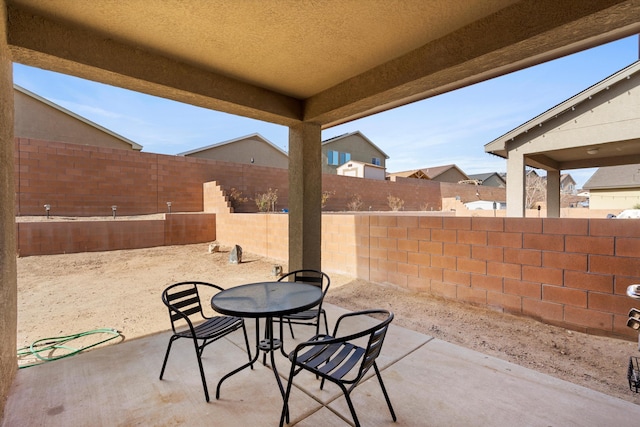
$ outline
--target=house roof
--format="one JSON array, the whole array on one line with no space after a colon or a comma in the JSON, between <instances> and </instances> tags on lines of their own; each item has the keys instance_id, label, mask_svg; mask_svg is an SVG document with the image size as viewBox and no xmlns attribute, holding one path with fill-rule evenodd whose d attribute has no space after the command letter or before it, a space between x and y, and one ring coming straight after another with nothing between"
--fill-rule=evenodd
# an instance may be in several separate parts
<instances>
[{"instance_id":1,"label":"house roof","mask_svg":"<svg viewBox=\"0 0 640 427\"><path fill-rule=\"evenodd\" d=\"M127 144L131 145L133 150L142 150L143 146L136 143L104 127L59 105L26 89L18 85L14 84L14 90L20 92L61 112L94 128L122 141Z\"/></svg>"},{"instance_id":2,"label":"house roof","mask_svg":"<svg viewBox=\"0 0 640 427\"><path fill-rule=\"evenodd\" d=\"M385 170L385 167L377 165L370 163L354 160L350 160L339 166L338 165L338 169L343 169L351 166L348 166L354 164L355 164L363 166L376 168Z\"/></svg>"},{"instance_id":3,"label":"house roof","mask_svg":"<svg viewBox=\"0 0 640 427\"><path fill-rule=\"evenodd\" d=\"M257 139L262 141L283 154L288 157L288 153L258 133L254 133L248 135L217 143L176 154L180 156L185 156L197 153L206 151L210 149L215 148L236 142L249 139Z\"/></svg>"},{"instance_id":4,"label":"house roof","mask_svg":"<svg viewBox=\"0 0 640 427\"><path fill-rule=\"evenodd\" d=\"M485 181L495 175L498 179L504 182L504 179L502 175L496 172L488 172L490 173L472 174L468 175L469 179L483 181Z\"/></svg>"},{"instance_id":5,"label":"house roof","mask_svg":"<svg viewBox=\"0 0 640 427\"><path fill-rule=\"evenodd\" d=\"M387 173L388 178L389 177L401 177L406 178L427 179L431 179L420 169L414 169L416 170L403 171L391 173Z\"/></svg>"},{"instance_id":6,"label":"house roof","mask_svg":"<svg viewBox=\"0 0 640 427\"><path fill-rule=\"evenodd\" d=\"M461 174L468 178L466 174L454 164L446 165L426 168L421 170L431 179L435 179L438 176L452 169L456 170Z\"/></svg>"},{"instance_id":7,"label":"house roof","mask_svg":"<svg viewBox=\"0 0 640 427\"><path fill-rule=\"evenodd\" d=\"M640 164L631 164L627 165L623 165L598 168L594 174L590 177L584 185L583 188L588 190L601 189L631 188L640 187Z\"/></svg>"},{"instance_id":8,"label":"house roof","mask_svg":"<svg viewBox=\"0 0 640 427\"><path fill-rule=\"evenodd\" d=\"M385 157L385 159L389 159L389 156L368 138L360 131L355 131L348 133L342 134L322 141L322 145L330 144L342 139L352 136L357 135L364 139L368 143L371 145Z\"/></svg>"},{"instance_id":9,"label":"house roof","mask_svg":"<svg viewBox=\"0 0 640 427\"><path fill-rule=\"evenodd\" d=\"M527 138L523 135L539 128L545 129L554 125L551 122L571 113L577 114L591 110L599 95L603 95L615 86L632 79L636 85L640 85L640 60L634 63L559 104L485 145L485 151L507 159L508 143L520 138ZM528 165L536 167L553 164L555 169L567 169L600 166L604 164L617 164L627 162L634 156L640 156L640 137L634 140L612 141L598 145L592 150L587 151L588 141L577 147L556 147L541 149L541 153L526 157Z\"/></svg>"},{"instance_id":10,"label":"house roof","mask_svg":"<svg viewBox=\"0 0 640 427\"><path fill-rule=\"evenodd\" d=\"M454 164L450 164L452 165L447 165L404 171L389 173L388 176L409 177L419 178L424 179L433 179L442 174L452 169L456 170L461 174L468 178L468 176Z\"/></svg>"},{"instance_id":11,"label":"house roof","mask_svg":"<svg viewBox=\"0 0 640 427\"><path fill-rule=\"evenodd\" d=\"M570 174L561 174L560 177L560 182L569 181L569 180L575 184L577 183L575 181Z\"/></svg>"}]
</instances>

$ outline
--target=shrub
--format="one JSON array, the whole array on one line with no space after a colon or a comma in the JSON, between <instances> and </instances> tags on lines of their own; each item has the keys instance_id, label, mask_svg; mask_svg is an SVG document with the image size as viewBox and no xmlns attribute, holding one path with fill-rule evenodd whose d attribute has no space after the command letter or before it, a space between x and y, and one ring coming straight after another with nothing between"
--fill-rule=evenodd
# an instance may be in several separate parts
<instances>
[{"instance_id":1,"label":"shrub","mask_svg":"<svg viewBox=\"0 0 640 427\"><path fill-rule=\"evenodd\" d=\"M401 199L397 197L393 196L389 194L387 197L388 204L391 210L394 211L398 211L402 209L404 205L404 200Z\"/></svg>"},{"instance_id":2,"label":"shrub","mask_svg":"<svg viewBox=\"0 0 640 427\"><path fill-rule=\"evenodd\" d=\"M236 189L237 188L231 188L229 191L228 195L231 206L234 210L238 209L239 205L248 201L248 198L243 196L241 191Z\"/></svg>"},{"instance_id":3,"label":"shrub","mask_svg":"<svg viewBox=\"0 0 640 427\"><path fill-rule=\"evenodd\" d=\"M361 196L355 193L352 197L351 201L347 203L347 210L352 211L360 211L362 207L363 203L361 199Z\"/></svg>"},{"instance_id":4,"label":"shrub","mask_svg":"<svg viewBox=\"0 0 640 427\"><path fill-rule=\"evenodd\" d=\"M422 211L426 211L433 210L433 208L430 209L430 204L427 202L424 203L420 205L420 210Z\"/></svg>"},{"instance_id":5,"label":"shrub","mask_svg":"<svg viewBox=\"0 0 640 427\"><path fill-rule=\"evenodd\" d=\"M270 187L267 193L257 193L255 197L255 201L259 211L264 212L275 211L275 208L278 197L277 195L278 189L272 190Z\"/></svg>"},{"instance_id":6,"label":"shrub","mask_svg":"<svg viewBox=\"0 0 640 427\"><path fill-rule=\"evenodd\" d=\"M335 195L335 191L323 191L322 196L321 203L321 207L323 208L325 207L328 200L334 195Z\"/></svg>"}]
</instances>

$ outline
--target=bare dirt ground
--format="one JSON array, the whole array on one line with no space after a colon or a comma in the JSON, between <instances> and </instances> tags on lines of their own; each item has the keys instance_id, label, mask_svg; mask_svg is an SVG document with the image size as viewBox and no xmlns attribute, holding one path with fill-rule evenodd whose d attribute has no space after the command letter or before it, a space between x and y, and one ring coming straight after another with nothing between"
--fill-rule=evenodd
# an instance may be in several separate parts
<instances>
[{"instance_id":1,"label":"bare dirt ground","mask_svg":"<svg viewBox=\"0 0 640 427\"><path fill-rule=\"evenodd\" d=\"M226 287L263 280L273 280L272 269L279 262L244 253L242 264L229 264L229 248L222 247L221 252L209 253L208 243L132 250L27 257L18 259L18 347L29 345L35 340L87 331L99 328L116 328L128 339L167 330L170 326L166 310L160 299L161 292L167 285L184 280L203 280ZM640 356L635 342L587 335L543 324L536 321L460 304L389 286L378 285L346 276L331 274L331 287L325 301L352 310L377 307L391 309L396 315L395 324L503 359L640 405L640 395L629 391L626 375L629 356Z\"/></svg>"}]
</instances>

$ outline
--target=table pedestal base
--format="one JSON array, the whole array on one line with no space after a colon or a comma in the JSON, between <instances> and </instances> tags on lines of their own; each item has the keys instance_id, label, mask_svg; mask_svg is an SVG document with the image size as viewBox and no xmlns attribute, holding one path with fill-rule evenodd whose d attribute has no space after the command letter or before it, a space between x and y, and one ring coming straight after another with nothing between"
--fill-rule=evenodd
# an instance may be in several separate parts
<instances>
[{"instance_id":1,"label":"table pedestal base","mask_svg":"<svg viewBox=\"0 0 640 427\"><path fill-rule=\"evenodd\" d=\"M270 353L271 366L278 384L282 398L284 399L285 395L285 390L276 367L274 355L276 350L283 348L281 339L277 339L273 337L273 317L267 317L265 326L266 334L265 339L260 339L259 318L256 318L256 354L249 362L236 369L222 377L219 382L216 389L216 400L218 400L220 396L220 389L223 381L235 374L250 366L253 370L253 365L257 360L261 350L264 354L265 362L267 353ZM289 423L289 417L288 406L286 409L286 422ZM282 326L279 331L282 335Z\"/></svg>"}]
</instances>

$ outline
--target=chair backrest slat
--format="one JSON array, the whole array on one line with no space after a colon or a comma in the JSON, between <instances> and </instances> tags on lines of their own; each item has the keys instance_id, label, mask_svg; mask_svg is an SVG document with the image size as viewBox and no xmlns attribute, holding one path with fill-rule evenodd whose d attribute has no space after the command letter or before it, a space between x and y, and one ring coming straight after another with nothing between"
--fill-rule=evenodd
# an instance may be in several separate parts
<instances>
[{"instance_id":1,"label":"chair backrest slat","mask_svg":"<svg viewBox=\"0 0 640 427\"><path fill-rule=\"evenodd\" d=\"M278 281L284 281L286 280L295 282L306 283L312 285L319 286L322 290L325 295L330 285L330 279L328 275L320 271L316 270L305 269L303 270L298 270L287 273L281 277Z\"/></svg>"},{"instance_id":2,"label":"chair backrest slat","mask_svg":"<svg viewBox=\"0 0 640 427\"><path fill-rule=\"evenodd\" d=\"M198 289L198 285L206 286L220 290L218 286L203 282L181 282L170 286L164 290L162 297L163 301L168 308L172 325L174 331L187 325L192 329L192 324L191 316L200 315L192 321L199 321L205 318Z\"/></svg>"},{"instance_id":3,"label":"chair backrest slat","mask_svg":"<svg viewBox=\"0 0 640 427\"><path fill-rule=\"evenodd\" d=\"M366 372L373 364L381 351L386 334L390 323L393 318L393 314L389 312L388 318L375 327L371 332L369 339L362 361L360 368L360 373Z\"/></svg>"}]
</instances>

